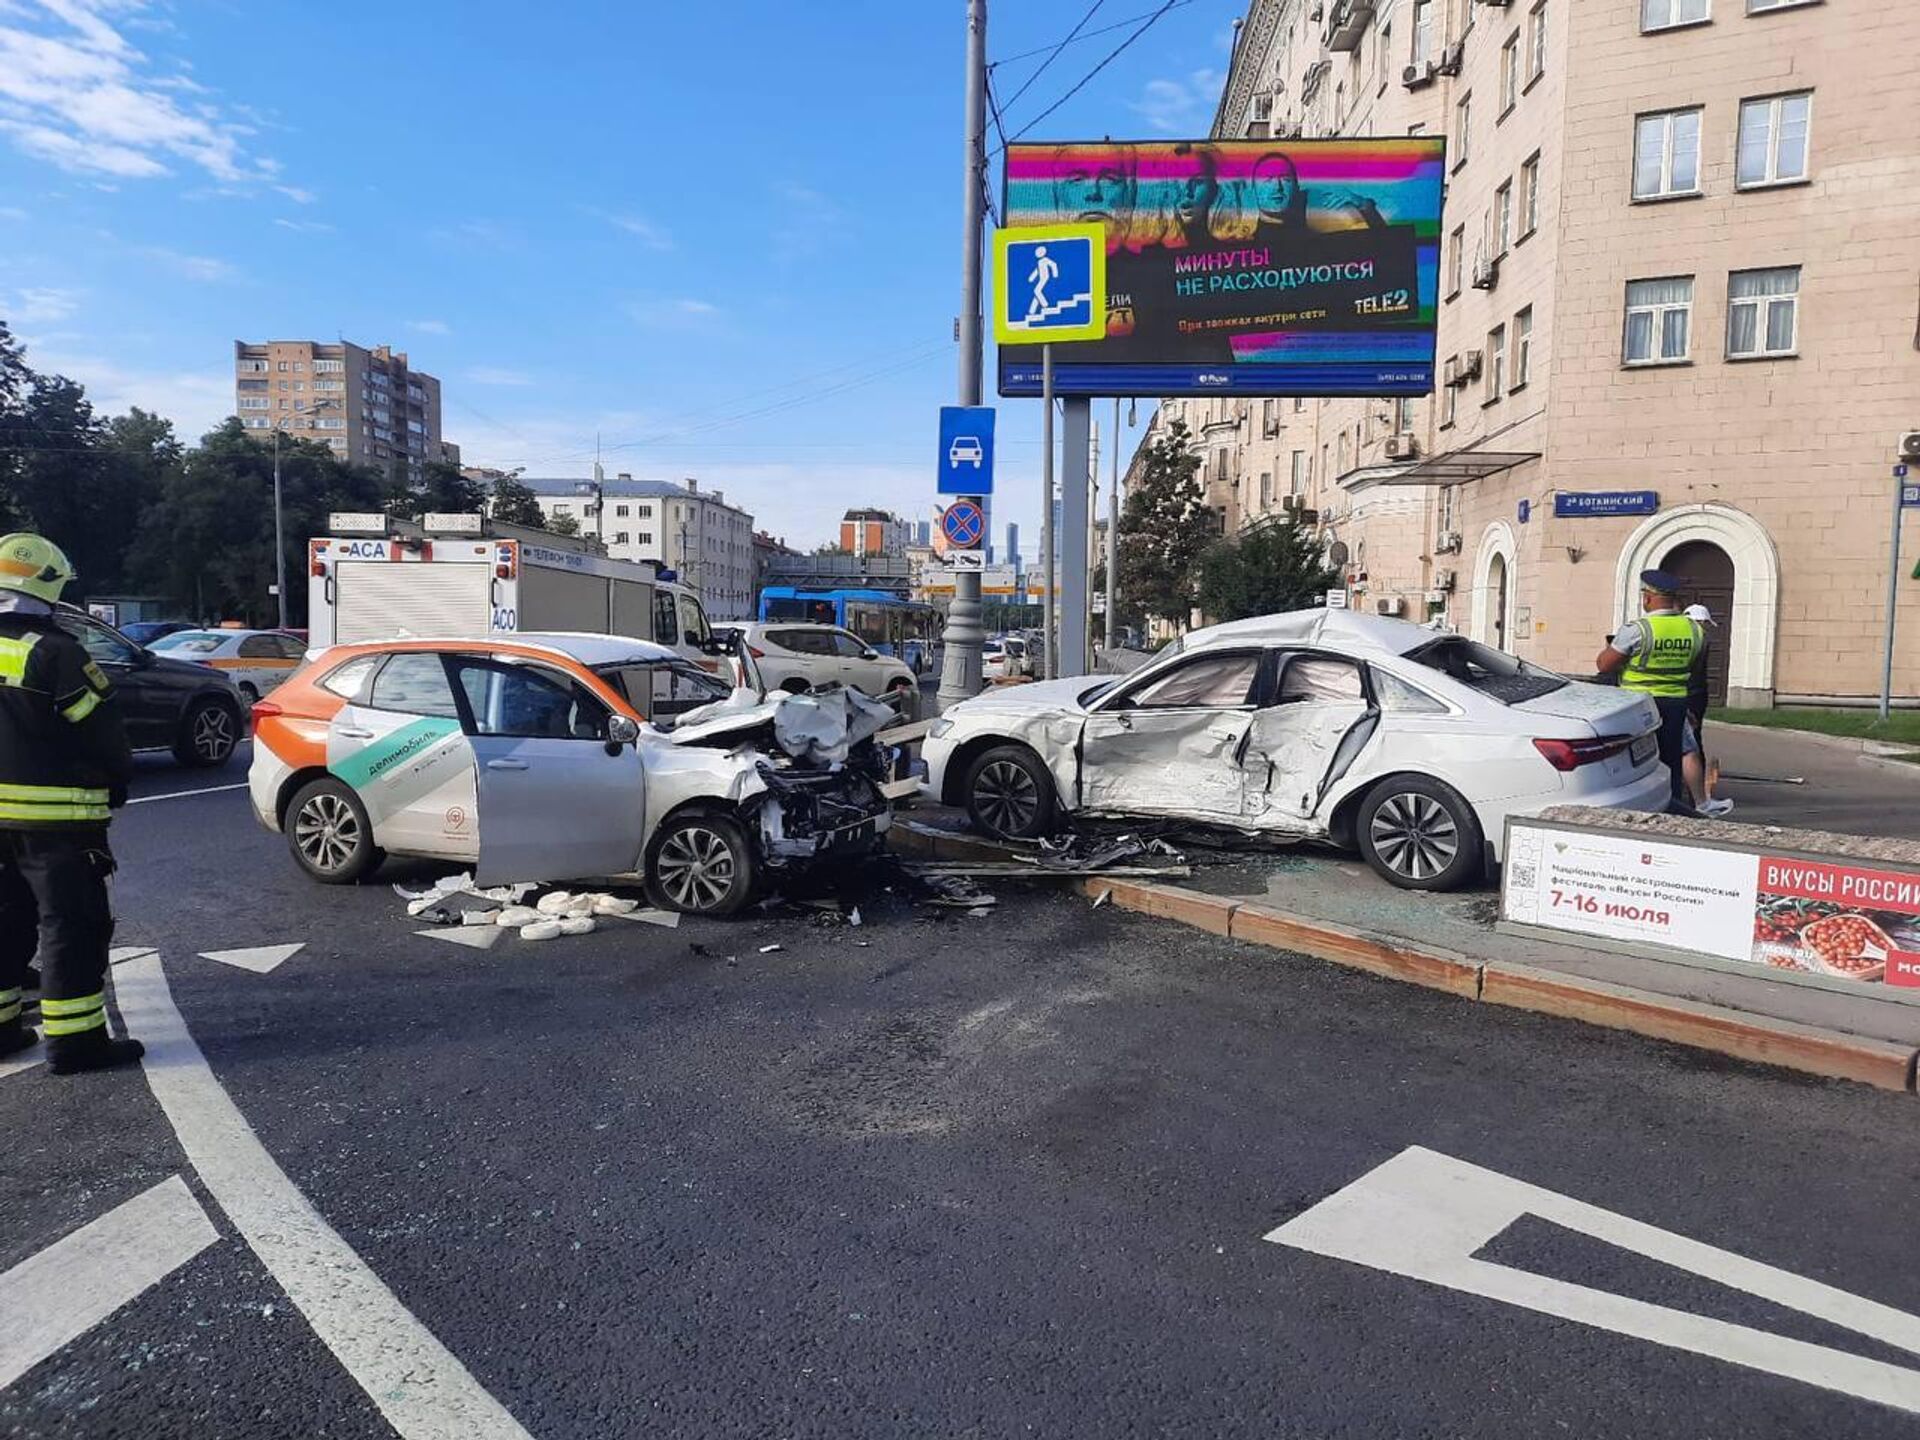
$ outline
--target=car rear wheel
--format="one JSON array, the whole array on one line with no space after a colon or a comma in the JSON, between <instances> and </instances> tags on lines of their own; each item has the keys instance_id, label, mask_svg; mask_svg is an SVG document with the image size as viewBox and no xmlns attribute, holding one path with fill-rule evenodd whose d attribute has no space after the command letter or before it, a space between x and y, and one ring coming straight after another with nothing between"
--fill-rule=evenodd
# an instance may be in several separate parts
<instances>
[{"instance_id":1,"label":"car rear wheel","mask_svg":"<svg viewBox=\"0 0 1920 1440\"><path fill-rule=\"evenodd\" d=\"M649 896L657 907L681 913L715 916L733 915L751 900L757 884L757 861L743 829L733 820L723 816L695 812L668 819L652 845L645 877Z\"/></svg>"},{"instance_id":2,"label":"car rear wheel","mask_svg":"<svg viewBox=\"0 0 1920 1440\"><path fill-rule=\"evenodd\" d=\"M1052 779L1039 757L1023 745L1004 745L987 750L972 763L963 788L964 802L974 826L998 838L1032 839L1052 832L1058 807Z\"/></svg>"},{"instance_id":3,"label":"car rear wheel","mask_svg":"<svg viewBox=\"0 0 1920 1440\"><path fill-rule=\"evenodd\" d=\"M258 689L250 682L239 682L238 689L244 702L249 706L257 702L260 698Z\"/></svg>"},{"instance_id":4,"label":"car rear wheel","mask_svg":"<svg viewBox=\"0 0 1920 1440\"><path fill-rule=\"evenodd\" d=\"M302 787L288 807L284 829L295 861L308 875L324 884L351 884L363 878L377 866L383 856L373 842L371 820L353 789L336 779L323 778Z\"/></svg>"},{"instance_id":5,"label":"car rear wheel","mask_svg":"<svg viewBox=\"0 0 1920 1440\"><path fill-rule=\"evenodd\" d=\"M183 718L173 754L181 765L193 768L214 768L226 764L237 746L241 730L240 718L233 706L219 699L210 697L194 701Z\"/></svg>"},{"instance_id":6,"label":"car rear wheel","mask_svg":"<svg viewBox=\"0 0 1920 1440\"><path fill-rule=\"evenodd\" d=\"M1480 877L1483 866L1483 832L1473 808L1456 791L1442 783L1419 776L1391 777L1372 790L1358 815L1357 834L1364 859L1390 883L1400 888L1441 891L1456 889Z\"/></svg>"}]
</instances>

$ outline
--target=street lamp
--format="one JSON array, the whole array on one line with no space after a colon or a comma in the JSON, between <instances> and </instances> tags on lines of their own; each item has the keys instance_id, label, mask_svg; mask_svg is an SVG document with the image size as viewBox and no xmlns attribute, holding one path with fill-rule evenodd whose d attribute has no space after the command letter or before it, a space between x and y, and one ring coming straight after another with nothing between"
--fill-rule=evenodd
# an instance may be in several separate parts
<instances>
[{"instance_id":1,"label":"street lamp","mask_svg":"<svg viewBox=\"0 0 1920 1440\"><path fill-rule=\"evenodd\" d=\"M285 558L280 439L284 422L306 415L310 417L317 411L331 407L338 408L341 402L330 398L317 400L304 408L298 407L289 415L276 420L272 427L272 468L278 625L281 630L288 629L289 619Z\"/></svg>"}]
</instances>

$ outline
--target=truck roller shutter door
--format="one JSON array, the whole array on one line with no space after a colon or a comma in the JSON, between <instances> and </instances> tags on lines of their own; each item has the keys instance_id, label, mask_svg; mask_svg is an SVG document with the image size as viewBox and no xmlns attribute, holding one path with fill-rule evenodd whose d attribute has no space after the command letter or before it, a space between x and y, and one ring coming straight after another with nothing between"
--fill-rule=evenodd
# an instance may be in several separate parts
<instances>
[{"instance_id":1,"label":"truck roller shutter door","mask_svg":"<svg viewBox=\"0 0 1920 1440\"><path fill-rule=\"evenodd\" d=\"M336 567L336 644L401 637L484 637L489 630L491 566L475 564L397 563L382 561L341 561Z\"/></svg>"}]
</instances>

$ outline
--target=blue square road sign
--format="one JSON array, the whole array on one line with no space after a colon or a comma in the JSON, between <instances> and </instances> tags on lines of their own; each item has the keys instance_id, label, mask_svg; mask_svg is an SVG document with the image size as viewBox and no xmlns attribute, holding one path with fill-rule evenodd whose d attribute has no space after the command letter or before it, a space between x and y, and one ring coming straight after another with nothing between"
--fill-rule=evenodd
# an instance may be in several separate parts
<instances>
[{"instance_id":1,"label":"blue square road sign","mask_svg":"<svg viewBox=\"0 0 1920 1440\"><path fill-rule=\"evenodd\" d=\"M993 493L995 410L991 407L942 406L939 415L939 444L937 464L937 493L942 495L983 496Z\"/></svg>"},{"instance_id":2,"label":"blue square road sign","mask_svg":"<svg viewBox=\"0 0 1920 1440\"><path fill-rule=\"evenodd\" d=\"M994 232L995 308L995 339L1002 344L1033 344L1048 341L1097 340L1106 336L1106 242L1104 226L1095 223L1002 229Z\"/></svg>"}]
</instances>

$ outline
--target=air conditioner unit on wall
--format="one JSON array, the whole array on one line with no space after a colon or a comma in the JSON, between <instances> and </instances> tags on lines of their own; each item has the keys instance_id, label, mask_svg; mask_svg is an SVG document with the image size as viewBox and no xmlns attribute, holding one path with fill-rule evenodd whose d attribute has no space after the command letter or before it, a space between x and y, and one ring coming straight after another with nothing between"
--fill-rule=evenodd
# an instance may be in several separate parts
<instances>
[{"instance_id":1,"label":"air conditioner unit on wall","mask_svg":"<svg viewBox=\"0 0 1920 1440\"><path fill-rule=\"evenodd\" d=\"M1512 0L1480 0L1481 4L1489 8L1508 8L1512 4Z\"/></svg>"},{"instance_id":2,"label":"air conditioner unit on wall","mask_svg":"<svg viewBox=\"0 0 1920 1440\"><path fill-rule=\"evenodd\" d=\"M1374 613L1381 616L1396 616L1400 614L1403 607L1403 599L1398 596L1381 596L1374 599L1373 603Z\"/></svg>"},{"instance_id":3,"label":"air conditioner unit on wall","mask_svg":"<svg viewBox=\"0 0 1920 1440\"><path fill-rule=\"evenodd\" d=\"M1451 568L1436 570L1434 577L1434 588L1442 592L1454 590L1456 582L1456 572Z\"/></svg>"},{"instance_id":4,"label":"air conditioner unit on wall","mask_svg":"<svg viewBox=\"0 0 1920 1440\"><path fill-rule=\"evenodd\" d=\"M1438 74L1449 76L1459 76L1463 65L1465 40L1459 40L1446 49L1436 67Z\"/></svg>"},{"instance_id":5,"label":"air conditioner unit on wall","mask_svg":"<svg viewBox=\"0 0 1920 1440\"><path fill-rule=\"evenodd\" d=\"M1459 370L1459 383L1464 383L1479 378L1482 372L1483 353L1480 349L1464 351Z\"/></svg>"},{"instance_id":6,"label":"air conditioner unit on wall","mask_svg":"<svg viewBox=\"0 0 1920 1440\"><path fill-rule=\"evenodd\" d=\"M1459 532L1445 531L1439 535L1435 547L1436 553L1458 553L1462 548L1463 538Z\"/></svg>"},{"instance_id":7,"label":"air conditioner unit on wall","mask_svg":"<svg viewBox=\"0 0 1920 1440\"><path fill-rule=\"evenodd\" d=\"M1410 90L1423 88L1433 83L1437 77L1438 71L1436 64L1432 62L1421 64L1411 64L1403 68L1401 80L1404 87Z\"/></svg>"},{"instance_id":8,"label":"air conditioner unit on wall","mask_svg":"<svg viewBox=\"0 0 1920 1440\"><path fill-rule=\"evenodd\" d=\"M1920 430L1903 433L1898 443L1898 454L1903 461L1912 462L1920 462Z\"/></svg>"},{"instance_id":9,"label":"air conditioner unit on wall","mask_svg":"<svg viewBox=\"0 0 1920 1440\"><path fill-rule=\"evenodd\" d=\"M1384 452L1389 459L1416 459L1420 451L1415 437L1404 434L1394 434L1386 438Z\"/></svg>"},{"instance_id":10,"label":"air conditioner unit on wall","mask_svg":"<svg viewBox=\"0 0 1920 1440\"><path fill-rule=\"evenodd\" d=\"M1459 372L1460 368L1458 356L1452 356L1445 361L1443 372L1443 384L1450 388L1458 387L1462 382Z\"/></svg>"},{"instance_id":11,"label":"air conditioner unit on wall","mask_svg":"<svg viewBox=\"0 0 1920 1440\"><path fill-rule=\"evenodd\" d=\"M1472 288L1490 291L1497 286L1501 261L1499 256L1476 258L1473 265L1471 281Z\"/></svg>"}]
</instances>

